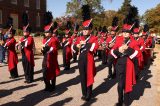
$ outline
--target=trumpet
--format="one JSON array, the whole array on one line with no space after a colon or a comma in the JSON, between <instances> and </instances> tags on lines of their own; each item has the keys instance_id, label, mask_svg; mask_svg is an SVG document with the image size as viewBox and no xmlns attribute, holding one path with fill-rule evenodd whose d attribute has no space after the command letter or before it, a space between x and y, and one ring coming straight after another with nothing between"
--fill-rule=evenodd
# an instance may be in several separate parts
<instances>
[{"instance_id":1,"label":"trumpet","mask_svg":"<svg viewBox=\"0 0 160 106\"><path fill-rule=\"evenodd\" d=\"M22 50L25 46L25 41L26 43L27 39L26 37L23 41L19 41L16 45L17 50L20 49Z\"/></svg>"},{"instance_id":2,"label":"trumpet","mask_svg":"<svg viewBox=\"0 0 160 106\"><path fill-rule=\"evenodd\" d=\"M128 40L127 43L125 43L123 44L128 46L128 44L132 41ZM126 55L125 51L124 53L122 53L121 57L125 56Z\"/></svg>"},{"instance_id":3,"label":"trumpet","mask_svg":"<svg viewBox=\"0 0 160 106\"><path fill-rule=\"evenodd\" d=\"M116 35L109 43L109 44L114 43L115 43L116 39Z\"/></svg>"}]
</instances>

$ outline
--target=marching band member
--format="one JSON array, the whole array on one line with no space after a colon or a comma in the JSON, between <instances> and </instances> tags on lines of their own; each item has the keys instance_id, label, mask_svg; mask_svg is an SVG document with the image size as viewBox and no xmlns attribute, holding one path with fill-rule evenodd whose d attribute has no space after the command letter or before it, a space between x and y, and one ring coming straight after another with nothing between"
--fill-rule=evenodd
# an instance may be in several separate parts
<instances>
[{"instance_id":1,"label":"marching band member","mask_svg":"<svg viewBox=\"0 0 160 106\"><path fill-rule=\"evenodd\" d=\"M105 25L102 29L101 36L102 36L99 47L99 50L101 50L101 54L102 62L103 65L107 64L107 55L108 57L107 49L107 41L106 43L107 37L107 32L108 32L106 27Z\"/></svg>"},{"instance_id":2,"label":"marching band member","mask_svg":"<svg viewBox=\"0 0 160 106\"><path fill-rule=\"evenodd\" d=\"M65 36L62 41L63 53L63 60L64 70L70 70L70 61L72 58L72 53L71 48L72 40L70 36L71 27L71 23L72 22L68 21L67 22L65 33Z\"/></svg>"},{"instance_id":3,"label":"marching band member","mask_svg":"<svg viewBox=\"0 0 160 106\"><path fill-rule=\"evenodd\" d=\"M143 53L144 61L144 66L147 66L150 58L151 58L151 51L152 43L152 39L149 34L149 27L146 23L146 25L144 25L144 28L142 34L142 38L144 39L145 49Z\"/></svg>"},{"instance_id":4,"label":"marching band member","mask_svg":"<svg viewBox=\"0 0 160 106\"><path fill-rule=\"evenodd\" d=\"M111 32L107 39L107 53L110 54L110 50L114 47L116 41L119 37L116 35L118 30L118 17L114 17L112 21L112 25ZM108 68L109 72L108 77L110 79L115 77L116 75L115 64L116 60L114 61L109 60L110 58L109 56L108 59ZM114 66L114 71L112 71L112 66Z\"/></svg>"},{"instance_id":5,"label":"marching band member","mask_svg":"<svg viewBox=\"0 0 160 106\"><path fill-rule=\"evenodd\" d=\"M73 61L76 62L77 60L77 58L78 52L74 51L73 46L76 41L78 36L77 36L79 28L79 26L80 25L76 24L74 30L74 32L72 36L72 44L71 48L73 53L72 52L73 56Z\"/></svg>"},{"instance_id":6,"label":"marching band member","mask_svg":"<svg viewBox=\"0 0 160 106\"><path fill-rule=\"evenodd\" d=\"M17 67L18 61L18 57L15 49L16 41L14 38L14 36L16 32L17 31L13 29L12 26L11 26L7 32L8 34L8 40L7 38L5 45L3 46L7 49L8 53L8 66L11 77L12 78L17 78L18 76L18 71Z\"/></svg>"},{"instance_id":7,"label":"marching band member","mask_svg":"<svg viewBox=\"0 0 160 106\"><path fill-rule=\"evenodd\" d=\"M81 85L82 91L82 98L80 98L86 101L89 101L91 98L92 92L92 88L94 81L94 76L96 75L96 71L94 57L94 52L98 49L98 45L97 38L96 36L91 35L92 29L92 19L90 18L90 14L89 5L84 5L82 6L83 22L83 32L82 30L83 35L77 38L77 40L73 47L74 49L75 50L80 52L78 63L79 70L80 74Z\"/></svg>"},{"instance_id":8,"label":"marching band member","mask_svg":"<svg viewBox=\"0 0 160 106\"><path fill-rule=\"evenodd\" d=\"M101 25L98 30L97 38L99 46L101 45L101 41L102 37L101 35L102 29ZM101 50L98 49L97 51L98 59L102 59L101 54Z\"/></svg>"},{"instance_id":9,"label":"marching band member","mask_svg":"<svg viewBox=\"0 0 160 106\"><path fill-rule=\"evenodd\" d=\"M5 42L5 40L3 32L3 27L0 23L0 63L1 65L4 61L4 59L5 55L4 57L5 51L3 46Z\"/></svg>"},{"instance_id":10,"label":"marching band member","mask_svg":"<svg viewBox=\"0 0 160 106\"><path fill-rule=\"evenodd\" d=\"M34 79L33 77L34 73L34 65L35 67L34 58L33 48L34 46L34 40L32 36L31 35L31 27L29 26L28 17L27 13L24 13L22 17L23 25L24 25L23 29L23 33L24 37L21 38L17 45L18 47L19 45L21 50L22 56L22 64L24 71L26 83L32 83Z\"/></svg>"},{"instance_id":11,"label":"marching band member","mask_svg":"<svg viewBox=\"0 0 160 106\"><path fill-rule=\"evenodd\" d=\"M44 21L45 26L44 28L45 38L43 39L43 43L42 50L41 50L44 56L42 64L43 78L45 85L45 89L43 90L51 92L55 90L56 80L56 76L59 75L60 71L57 59L58 53L58 48L57 41L54 37L53 34L55 31L52 26L52 21L53 17L51 12L46 12L44 18L45 16L45 23ZM55 26L54 28L56 28Z\"/></svg>"},{"instance_id":12,"label":"marching band member","mask_svg":"<svg viewBox=\"0 0 160 106\"><path fill-rule=\"evenodd\" d=\"M133 39L137 42L137 46L141 49L138 51L137 59L138 59L135 65L136 71L137 76L135 77L138 77L139 71L142 70L143 70L144 65L143 54L142 53L145 49L144 41L143 38L139 37L140 30L139 25L139 20L135 20L135 23L133 31Z\"/></svg>"},{"instance_id":13,"label":"marching band member","mask_svg":"<svg viewBox=\"0 0 160 106\"><path fill-rule=\"evenodd\" d=\"M136 85L135 75L134 60L136 57L138 53L139 48L138 47L135 40L133 39L131 39L131 30L134 24L133 19L132 13L131 13L134 7L133 6L130 10L129 14L126 17L124 21L123 30L123 36L120 37L116 42L114 46L111 50L111 54L113 59L117 59L116 66L116 72L118 80L118 104L117 102L116 106L122 106L123 104L128 105L129 93L133 90L132 88L135 83ZM125 104L124 102L124 96L126 96Z\"/></svg>"}]
</instances>

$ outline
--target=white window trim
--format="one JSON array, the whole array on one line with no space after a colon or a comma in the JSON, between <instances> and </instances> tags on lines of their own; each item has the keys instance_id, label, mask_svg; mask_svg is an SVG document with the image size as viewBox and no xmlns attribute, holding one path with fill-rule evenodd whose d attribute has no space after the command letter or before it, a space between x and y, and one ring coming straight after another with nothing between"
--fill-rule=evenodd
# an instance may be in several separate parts
<instances>
[{"instance_id":1,"label":"white window trim","mask_svg":"<svg viewBox=\"0 0 160 106\"><path fill-rule=\"evenodd\" d=\"M15 1L11 0L11 4L13 4L17 5L17 0L13 0Z\"/></svg>"},{"instance_id":2,"label":"white window trim","mask_svg":"<svg viewBox=\"0 0 160 106\"><path fill-rule=\"evenodd\" d=\"M36 0L36 9L40 9L41 8L40 4L41 6L41 1L40 3L41 0Z\"/></svg>"},{"instance_id":3,"label":"white window trim","mask_svg":"<svg viewBox=\"0 0 160 106\"><path fill-rule=\"evenodd\" d=\"M26 0L24 0L24 5L25 7L29 7L30 3L30 2L31 1L27 0L28 1L27 5L25 2Z\"/></svg>"},{"instance_id":4,"label":"white window trim","mask_svg":"<svg viewBox=\"0 0 160 106\"><path fill-rule=\"evenodd\" d=\"M0 15L1 13L0 18L0 24L2 24L2 20L3 14L1 9L0 11Z\"/></svg>"}]
</instances>

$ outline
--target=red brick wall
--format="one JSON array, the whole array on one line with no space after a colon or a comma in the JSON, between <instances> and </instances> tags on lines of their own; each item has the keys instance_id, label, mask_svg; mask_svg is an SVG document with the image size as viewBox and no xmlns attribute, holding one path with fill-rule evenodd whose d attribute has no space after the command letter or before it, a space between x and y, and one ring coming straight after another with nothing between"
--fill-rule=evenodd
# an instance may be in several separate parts
<instances>
[{"instance_id":1,"label":"red brick wall","mask_svg":"<svg viewBox=\"0 0 160 106\"><path fill-rule=\"evenodd\" d=\"M22 26L22 19L21 19L23 12L27 10L28 12L30 23L30 24L32 27L33 31L42 31L43 29L43 15L46 11L46 0L40 0L40 8L38 11L36 8L36 0L29 0L29 7L25 7L24 4L24 0L17 0L17 5L11 3L10 0L2 0L4 1L0 1L0 10L2 10L2 23L5 24L7 20L7 18L11 13L14 14L12 13L18 14L19 19L17 20L19 21L18 24L19 24L18 26L21 30ZM41 27L37 28L39 27L36 27L36 17L38 13L39 13L41 21Z\"/></svg>"}]
</instances>

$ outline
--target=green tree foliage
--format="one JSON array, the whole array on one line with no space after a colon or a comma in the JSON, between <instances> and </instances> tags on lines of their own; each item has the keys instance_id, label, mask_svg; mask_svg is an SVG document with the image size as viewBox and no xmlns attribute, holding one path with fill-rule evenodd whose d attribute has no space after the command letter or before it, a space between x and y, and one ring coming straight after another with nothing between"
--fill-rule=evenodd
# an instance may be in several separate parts
<instances>
[{"instance_id":1,"label":"green tree foliage","mask_svg":"<svg viewBox=\"0 0 160 106\"><path fill-rule=\"evenodd\" d=\"M124 15L124 16L127 15L128 12L130 7L131 7L131 0L124 0L124 1L121 7L118 11L118 13Z\"/></svg>"},{"instance_id":2,"label":"green tree foliage","mask_svg":"<svg viewBox=\"0 0 160 106\"><path fill-rule=\"evenodd\" d=\"M156 7L146 11L143 17L144 18L144 22L148 24L150 28L152 28L154 30L158 31L160 34L160 5L159 3Z\"/></svg>"},{"instance_id":3,"label":"green tree foliage","mask_svg":"<svg viewBox=\"0 0 160 106\"><path fill-rule=\"evenodd\" d=\"M104 9L102 5L101 4L101 0L81 0L81 4L80 2L77 1L79 0L72 0L69 2L67 2L67 3L66 7L67 5L66 14L70 14L77 17L81 17L81 8L82 4L88 4L89 5L91 10L91 14L94 15L94 13L100 13L104 11Z\"/></svg>"},{"instance_id":4,"label":"green tree foliage","mask_svg":"<svg viewBox=\"0 0 160 106\"><path fill-rule=\"evenodd\" d=\"M72 1L68 2L66 6L67 6L66 12L67 14L71 14L73 16L77 19L80 19L82 22L82 17L81 8L82 4L89 4L91 9L91 16L93 19L93 23L95 27L103 26L107 26L108 27L112 25L112 21L114 16L117 16L119 19L119 27L121 28L123 24L123 20L128 13L129 9L131 6L131 0L124 0L124 1L121 7L118 11L110 10L104 11L104 9L102 5L101 6L101 2L104 0L81 0L81 3L77 2L79 0L70 0ZM110 5L108 4L107 4L105 5Z\"/></svg>"}]
</instances>

